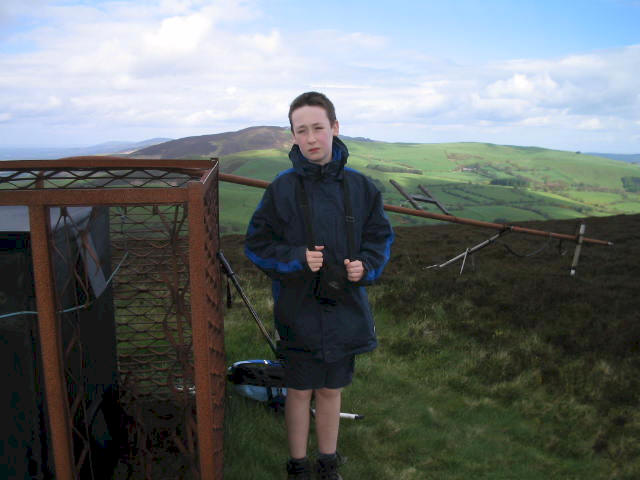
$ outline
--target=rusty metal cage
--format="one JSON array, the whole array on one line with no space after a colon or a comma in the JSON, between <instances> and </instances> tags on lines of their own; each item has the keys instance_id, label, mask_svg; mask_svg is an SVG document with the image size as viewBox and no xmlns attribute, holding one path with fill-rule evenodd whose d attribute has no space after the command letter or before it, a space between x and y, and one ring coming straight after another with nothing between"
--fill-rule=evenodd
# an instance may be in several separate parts
<instances>
[{"instance_id":1,"label":"rusty metal cage","mask_svg":"<svg viewBox=\"0 0 640 480\"><path fill-rule=\"evenodd\" d=\"M87 402L89 385L76 365L91 369L89 358L82 330L100 328L79 318L106 298L113 314L98 321L114 323L118 403L127 421L123 428L129 447L125 461L129 469L135 468L138 478L178 478L221 479L223 474L223 433L225 366L220 273L217 256L219 240L218 215L218 160L135 160L118 157L78 157L46 161L12 161L0 163L0 206L22 206L29 218L36 306L42 366L55 475L57 479L100 478L90 436L91 407ZM168 448L179 458L176 472L158 471L163 459L158 458L158 448ZM89 234L98 221L108 226L106 238L96 240ZM108 253L104 258L97 253L96 242L106 242ZM73 210L82 206L87 213L80 221ZM95 274L103 269L98 281Z\"/></svg>"}]
</instances>

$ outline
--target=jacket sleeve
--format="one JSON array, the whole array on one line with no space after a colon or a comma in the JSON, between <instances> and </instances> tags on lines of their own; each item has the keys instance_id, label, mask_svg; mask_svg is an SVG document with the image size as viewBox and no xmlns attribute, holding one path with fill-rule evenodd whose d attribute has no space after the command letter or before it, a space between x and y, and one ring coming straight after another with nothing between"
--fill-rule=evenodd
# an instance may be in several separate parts
<instances>
[{"instance_id":1,"label":"jacket sleeve","mask_svg":"<svg viewBox=\"0 0 640 480\"><path fill-rule=\"evenodd\" d=\"M362 229L361 248L358 257L363 263L365 270L365 275L358 284L363 285L369 285L375 282L380 276L390 257L391 245L394 239L394 233L389 221L384 211L381 193L376 189L372 207Z\"/></svg>"},{"instance_id":2,"label":"jacket sleeve","mask_svg":"<svg viewBox=\"0 0 640 480\"><path fill-rule=\"evenodd\" d=\"M285 239L282 219L278 216L274 196L273 188L269 186L256 210L253 215L249 224L245 240L245 254L253 263L273 279L280 280L293 279L310 272L306 262L306 246L289 245Z\"/></svg>"}]
</instances>

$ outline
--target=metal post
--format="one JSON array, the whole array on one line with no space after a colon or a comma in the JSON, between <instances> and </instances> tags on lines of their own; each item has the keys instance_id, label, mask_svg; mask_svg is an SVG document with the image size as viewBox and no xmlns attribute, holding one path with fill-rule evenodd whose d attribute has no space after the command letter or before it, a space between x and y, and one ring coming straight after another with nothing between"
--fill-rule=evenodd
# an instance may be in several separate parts
<instances>
[{"instance_id":1,"label":"metal post","mask_svg":"<svg viewBox=\"0 0 640 480\"><path fill-rule=\"evenodd\" d=\"M189 270L191 293L191 306L194 361L198 448L201 480L215 480L214 449L213 415L211 371L209 350L206 300L204 264L206 260L205 243L204 202L204 189L202 184L197 182L189 182L188 187L189 205Z\"/></svg>"},{"instance_id":2,"label":"metal post","mask_svg":"<svg viewBox=\"0 0 640 480\"><path fill-rule=\"evenodd\" d=\"M61 332L56 309L55 285L51 260L50 221L49 208L42 205L29 206L29 213L33 264L40 343L42 355L42 363L48 413L56 475L57 480L72 480L77 477L74 474L74 463L72 451L71 424L64 371L61 340Z\"/></svg>"},{"instance_id":3,"label":"metal post","mask_svg":"<svg viewBox=\"0 0 640 480\"><path fill-rule=\"evenodd\" d=\"M571 277L575 275L581 251L584 235L586 229L586 225L584 222L580 224L579 230L577 244L575 249L572 263L570 273Z\"/></svg>"}]
</instances>

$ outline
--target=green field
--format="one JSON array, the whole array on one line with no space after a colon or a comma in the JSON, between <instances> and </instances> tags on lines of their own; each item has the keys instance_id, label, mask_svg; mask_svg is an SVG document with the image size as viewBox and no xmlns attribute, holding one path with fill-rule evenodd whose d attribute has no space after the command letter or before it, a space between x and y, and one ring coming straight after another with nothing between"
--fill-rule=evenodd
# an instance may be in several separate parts
<instances>
[{"instance_id":1,"label":"green field","mask_svg":"<svg viewBox=\"0 0 640 480\"><path fill-rule=\"evenodd\" d=\"M453 215L480 220L507 223L531 220L560 219L640 213L640 192L625 191L622 177L640 177L640 166L584 154L531 147L504 146L479 143L425 144L409 144L355 141L345 140L351 153L348 165L373 179L382 192L385 203L410 207L410 203L388 182L392 178L411 194L421 194L418 185L426 187ZM270 181L281 171L291 167L286 150L261 150L243 152L221 158L222 172ZM260 190L223 183L221 190L221 226L223 233L243 233L250 216L262 194ZM391 215L395 225L416 225L432 223L437 221ZM433 204L424 204L424 210L441 213ZM498 182L520 182L520 186L499 185Z\"/></svg>"}]
</instances>

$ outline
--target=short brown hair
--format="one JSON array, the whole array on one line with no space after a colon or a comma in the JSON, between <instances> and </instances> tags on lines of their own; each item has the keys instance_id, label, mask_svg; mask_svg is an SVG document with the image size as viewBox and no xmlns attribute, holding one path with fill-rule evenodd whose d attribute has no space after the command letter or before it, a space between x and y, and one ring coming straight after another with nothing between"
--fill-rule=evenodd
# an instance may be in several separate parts
<instances>
[{"instance_id":1,"label":"short brown hair","mask_svg":"<svg viewBox=\"0 0 640 480\"><path fill-rule=\"evenodd\" d=\"M293 111L304 106L320 106L325 110L331 126L335 125L336 119L335 107L326 95L314 91L309 92L305 92L294 99L290 106L288 116L292 132L293 130L292 120L291 120Z\"/></svg>"}]
</instances>

